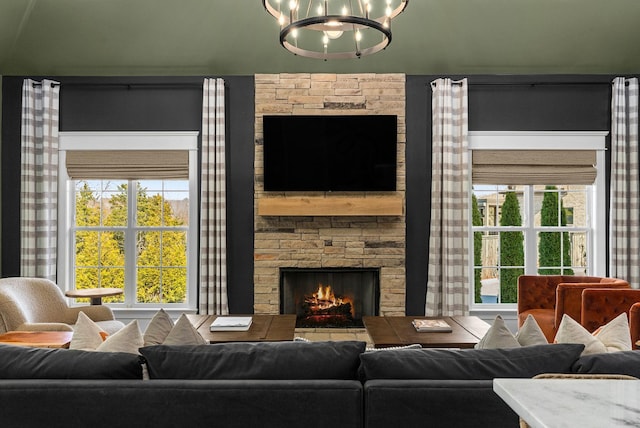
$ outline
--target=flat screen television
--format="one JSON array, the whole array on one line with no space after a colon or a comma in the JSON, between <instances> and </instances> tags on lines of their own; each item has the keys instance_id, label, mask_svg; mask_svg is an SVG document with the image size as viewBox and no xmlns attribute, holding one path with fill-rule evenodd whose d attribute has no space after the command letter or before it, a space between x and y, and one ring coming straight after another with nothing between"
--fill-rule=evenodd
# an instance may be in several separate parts
<instances>
[{"instance_id":1,"label":"flat screen television","mask_svg":"<svg viewBox=\"0 0 640 428\"><path fill-rule=\"evenodd\" d=\"M305 115L281 116L267 115L263 117L264 157L264 191L396 191L397 142L397 115L353 115L330 116Z\"/></svg>"}]
</instances>

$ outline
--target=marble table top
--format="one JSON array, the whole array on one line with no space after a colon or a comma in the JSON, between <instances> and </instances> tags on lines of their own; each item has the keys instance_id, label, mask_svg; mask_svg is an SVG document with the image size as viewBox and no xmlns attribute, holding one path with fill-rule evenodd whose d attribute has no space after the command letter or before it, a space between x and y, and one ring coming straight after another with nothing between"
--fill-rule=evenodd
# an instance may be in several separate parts
<instances>
[{"instance_id":1,"label":"marble table top","mask_svg":"<svg viewBox=\"0 0 640 428\"><path fill-rule=\"evenodd\" d=\"M640 380L568 379L494 379L493 390L523 419L533 428L585 428L640 427Z\"/></svg>"}]
</instances>

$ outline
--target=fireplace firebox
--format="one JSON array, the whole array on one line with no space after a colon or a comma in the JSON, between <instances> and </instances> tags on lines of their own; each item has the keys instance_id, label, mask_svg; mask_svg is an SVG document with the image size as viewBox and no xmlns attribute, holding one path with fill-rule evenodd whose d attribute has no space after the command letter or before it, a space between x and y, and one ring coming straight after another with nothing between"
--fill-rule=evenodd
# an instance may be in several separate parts
<instances>
[{"instance_id":1,"label":"fireplace firebox","mask_svg":"<svg viewBox=\"0 0 640 428\"><path fill-rule=\"evenodd\" d=\"M312 327L335 328L362 327L362 316L378 315L379 307L379 269L361 268L280 268L280 313L285 314L296 314L296 327Z\"/></svg>"}]
</instances>

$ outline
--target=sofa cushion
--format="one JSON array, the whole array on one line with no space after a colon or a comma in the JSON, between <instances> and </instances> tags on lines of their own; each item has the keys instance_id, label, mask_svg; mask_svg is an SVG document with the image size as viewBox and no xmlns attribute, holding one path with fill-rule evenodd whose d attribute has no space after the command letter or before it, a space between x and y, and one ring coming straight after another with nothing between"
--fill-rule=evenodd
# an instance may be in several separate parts
<instances>
[{"instance_id":1,"label":"sofa cushion","mask_svg":"<svg viewBox=\"0 0 640 428\"><path fill-rule=\"evenodd\" d=\"M516 338L507 327L503 319L499 314L495 318L493 323L481 340L475 345L475 349L514 348L521 347L521 345ZM534 317L530 316L526 319L528 320Z\"/></svg>"},{"instance_id":2,"label":"sofa cushion","mask_svg":"<svg viewBox=\"0 0 640 428\"><path fill-rule=\"evenodd\" d=\"M127 353L113 352L98 352L64 349L31 348L18 346L0 344L0 379L142 379L142 370L139 356Z\"/></svg>"},{"instance_id":3,"label":"sofa cushion","mask_svg":"<svg viewBox=\"0 0 640 428\"><path fill-rule=\"evenodd\" d=\"M174 322L166 312L161 308L154 316L149 323L143 335L144 346L149 346L162 344L173 328L174 326Z\"/></svg>"},{"instance_id":4,"label":"sofa cushion","mask_svg":"<svg viewBox=\"0 0 640 428\"><path fill-rule=\"evenodd\" d=\"M140 352L146 358L150 379L263 379L267 380L320 379L342 379L346 380L357 379L357 371L359 363L359 356L365 349L365 342L353 341L342 341L338 342L281 342L231 343L191 346L176 346L160 345L141 348Z\"/></svg>"},{"instance_id":5,"label":"sofa cushion","mask_svg":"<svg viewBox=\"0 0 640 428\"><path fill-rule=\"evenodd\" d=\"M570 372L572 365L577 359L584 348L582 344L567 344L557 345L550 344L506 349L470 349L460 350L438 349L406 350L395 352L361 354L360 376L362 381L373 379L397 379L486 380L498 377L515 378L528 378L544 372L566 373Z\"/></svg>"},{"instance_id":6,"label":"sofa cushion","mask_svg":"<svg viewBox=\"0 0 640 428\"><path fill-rule=\"evenodd\" d=\"M124 327L112 335L108 336L103 343L96 348L96 351L101 352L125 352L138 355L138 349L143 346L143 337L138 324L138 320L133 320Z\"/></svg>"},{"instance_id":7,"label":"sofa cushion","mask_svg":"<svg viewBox=\"0 0 640 428\"><path fill-rule=\"evenodd\" d=\"M94 350L103 343L104 340L107 335L96 323L87 316L84 312L80 311L78 314L73 333L72 339L69 346L70 349L85 350Z\"/></svg>"},{"instance_id":8,"label":"sofa cushion","mask_svg":"<svg viewBox=\"0 0 640 428\"><path fill-rule=\"evenodd\" d=\"M178 320L164 339L162 344L169 345L203 345L208 343L198 332L189 320L185 314L182 314Z\"/></svg>"},{"instance_id":9,"label":"sofa cushion","mask_svg":"<svg viewBox=\"0 0 640 428\"><path fill-rule=\"evenodd\" d=\"M519 329L516 335L513 335L500 315L497 315L492 325L480 341L474 348L479 349L510 348L525 346L548 344L547 340L543 332L532 315L528 315L521 327Z\"/></svg>"},{"instance_id":10,"label":"sofa cushion","mask_svg":"<svg viewBox=\"0 0 640 428\"><path fill-rule=\"evenodd\" d=\"M528 315L525 321L519 329L515 336L516 339L521 346L527 346L549 344L544 333L535 319L532 315Z\"/></svg>"},{"instance_id":11,"label":"sofa cushion","mask_svg":"<svg viewBox=\"0 0 640 428\"><path fill-rule=\"evenodd\" d=\"M573 371L576 373L599 374L621 374L628 375L640 378L640 351L621 351L623 352L606 353L587 355L581 357L573 364Z\"/></svg>"},{"instance_id":12,"label":"sofa cushion","mask_svg":"<svg viewBox=\"0 0 640 428\"><path fill-rule=\"evenodd\" d=\"M81 311L79 312L73 336L70 345L70 349L74 349L87 351L110 352L125 352L138 355L138 350L143 344L143 337L138 325L138 321L134 320L119 330L103 339L105 334L98 325Z\"/></svg>"},{"instance_id":13,"label":"sofa cushion","mask_svg":"<svg viewBox=\"0 0 640 428\"><path fill-rule=\"evenodd\" d=\"M586 329L570 317L564 314L554 342L561 343L581 343L586 345L582 355L623 351L627 351L632 349L629 326L626 313L622 313L611 321L598 329L593 334L589 333Z\"/></svg>"}]
</instances>

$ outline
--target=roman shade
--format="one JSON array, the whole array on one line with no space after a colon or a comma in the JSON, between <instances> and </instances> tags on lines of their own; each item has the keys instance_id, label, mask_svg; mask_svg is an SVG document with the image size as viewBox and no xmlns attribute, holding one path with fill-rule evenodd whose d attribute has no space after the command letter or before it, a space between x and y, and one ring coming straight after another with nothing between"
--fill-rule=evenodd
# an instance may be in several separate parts
<instances>
[{"instance_id":1,"label":"roman shade","mask_svg":"<svg viewBox=\"0 0 640 428\"><path fill-rule=\"evenodd\" d=\"M71 150L66 152L66 166L68 174L71 179L188 179L189 171L189 156L187 150Z\"/></svg>"},{"instance_id":2,"label":"roman shade","mask_svg":"<svg viewBox=\"0 0 640 428\"><path fill-rule=\"evenodd\" d=\"M566 184L589 185L594 183L596 176L596 150L472 150L472 182L480 184L537 185Z\"/></svg>"}]
</instances>

